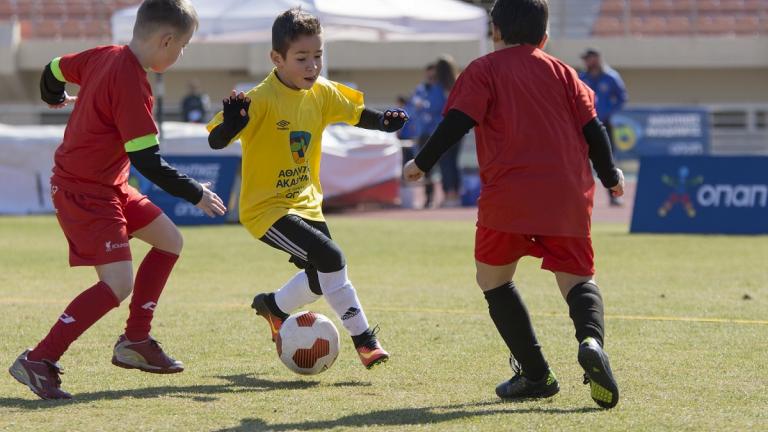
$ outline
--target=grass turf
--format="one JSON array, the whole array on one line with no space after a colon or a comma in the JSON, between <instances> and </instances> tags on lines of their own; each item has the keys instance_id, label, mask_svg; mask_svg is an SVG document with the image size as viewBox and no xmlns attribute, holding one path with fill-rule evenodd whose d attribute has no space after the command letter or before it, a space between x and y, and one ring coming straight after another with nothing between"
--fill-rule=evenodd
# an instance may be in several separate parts
<instances>
[{"instance_id":1,"label":"grass turf","mask_svg":"<svg viewBox=\"0 0 768 432\"><path fill-rule=\"evenodd\" d=\"M183 229L186 247L157 309L153 332L170 354L185 362L187 369L182 375L158 376L116 368L110 364L111 348L127 317L127 304L107 315L78 340L62 358L64 389L74 393L75 400L63 402L42 401L6 374L0 380L0 430L191 430L232 431L261 430L445 430L623 430L768 430L768 237L628 235L623 225L596 225L593 232L599 281L606 303L607 349L623 395L617 409L602 411L590 400L588 386L582 385L572 326L551 275L538 269L539 260L523 259L515 279L526 300L545 353L560 382L561 393L547 400L512 403L499 402L492 391L498 382L509 377L507 353L487 314L486 304L475 285L472 253L473 227L470 222L403 221L396 222L333 217L328 220L333 234L346 254L350 272L370 321L381 325L381 341L392 354L390 362L369 372L360 365L349 339L343 336L341 354L332 369L316 377L293 376L278 360L265 323L248 308L253 294L276 289L296 271L284 255L253 239L239 226ZM0 217L0 365L9 366L17 355L40 339L71 299L96 280L92 268L67 268L65 240L52 217ZM132 244L136 265L148 248L136 240ZM310 307L331 317L345 331L322 300Z\"/></svg>"}]
</instances>

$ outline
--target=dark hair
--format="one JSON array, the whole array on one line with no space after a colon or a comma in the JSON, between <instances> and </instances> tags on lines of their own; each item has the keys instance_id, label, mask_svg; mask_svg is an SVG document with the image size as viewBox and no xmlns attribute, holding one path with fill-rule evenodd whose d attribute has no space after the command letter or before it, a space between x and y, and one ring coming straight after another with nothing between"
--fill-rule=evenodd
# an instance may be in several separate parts
<instances>
[{"instance_id":1,"label":"dark hair","mask_svg":"<svg viewBox=\"0 0 768 432\"><path fill-rule=\"evenodd\" d=\"M503 41L507 44L523 44L538 45L543 40L547 30L548 16L548 5L547 0L496 0L491 10L491 18L494 25L499 29Z\"/></svg>"},{"instance_id":2,"label":"dark hair","mask_svg":"<svg viewBox=\"0 0 768 432\"><path fill-rule=\"evenodd\" d=\"M448 55L444 55L439 57L435 64L435 69L436 81L442 86L445 91L450 91L455 83L458 74L456 65L454 59Z\"/></svg>"},{"instance_id":3,"label":"dark hair","mask_svg":"<svg viewBox=\"0 0 768 432\"><path fill-rule=\"evenodd\" d=\"M297 7L288 10L277 17L272 26L272 49L285 58L291 42L295 41L299 36L303 35L310 36L322 34L322 28L317 17Z\"/></svg>"},{"instance_id":4,"label":"dark hair","mask_svg":"<svg viewBox=\"0 0 768 432\"><path fill-rule=\"evenodd\" d=\"M144 0L138 10L133 32L134 37L144 38L163 26L169 26L175 29L178 33L184 34L198 26L198 16L196 11L188 0Z\"/></svg>"}]
</instances>

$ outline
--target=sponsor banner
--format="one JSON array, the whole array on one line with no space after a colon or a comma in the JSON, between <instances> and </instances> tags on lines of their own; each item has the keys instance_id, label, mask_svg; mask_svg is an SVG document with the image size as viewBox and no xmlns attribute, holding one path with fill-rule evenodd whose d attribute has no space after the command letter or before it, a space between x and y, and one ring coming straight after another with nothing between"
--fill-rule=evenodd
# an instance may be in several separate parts
<instances>
[{"instance_id":1,"label":"sponsor banner","mask_svg":"<svg viewBox=\"0 0 768 432\"><path fill-rule=\"evenodd\" d=\"M163 210L173 222L180 225L220 224L232 219L231 213L238 211L231 203L235 202L231 199L235 188L235 181L237 177L239 184L240 157L234 156L164 156L165 160L180 172L202 183L211 183L209 188L220 197L228 209L228 213L223 216L209 217L200 209L185 200L170 195L146 179L133 168L131 174L131 184L149 197L152 202Z\"/></svg>"},{"instance_id":2,"label":"sponsor banner","mask_svg":"<svg viewBox=\"0 0 768 432\"><path fill-rule=\"evenodd\" d=\"M768 234L768 157L700 157L643 157L641 162L631 228L631 232L666 233Z\"/></svg>"},{"instance_id":3,"label":"sponsor banner","mask_svg":"<svg viewBox=\"0 0 768 432\"><path fill-rule=\"evenodd\" d=\"M699 108L663 108L661 109L629 109L618 112L612 116L613 135L612 139L615 147L615 156L619 159L632 159L644 156L666 155L675 156L706 155L710 150L709 118L707 110Z\"/></svg>"}]
</instances>

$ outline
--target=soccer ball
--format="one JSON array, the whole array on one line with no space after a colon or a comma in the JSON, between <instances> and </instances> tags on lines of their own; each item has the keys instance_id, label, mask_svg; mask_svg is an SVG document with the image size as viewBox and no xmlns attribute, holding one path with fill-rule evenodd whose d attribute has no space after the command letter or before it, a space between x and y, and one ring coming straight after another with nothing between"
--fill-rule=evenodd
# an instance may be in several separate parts
<instances>
[{"instance_id":1,"label":"soccer ball","mask_svg":"<svg viewBox=\"0 0 768 432\"><path fill-rule=\"evenodd\" d=\"M339 346L339 334L335 326L326 316L313 312L303 311L290 316L284 321L276 338L276 345L278 354L282 362L293 372L304 375L313 375L318 374L330 368L338 356Z\"/></svg>"}]
</instances>

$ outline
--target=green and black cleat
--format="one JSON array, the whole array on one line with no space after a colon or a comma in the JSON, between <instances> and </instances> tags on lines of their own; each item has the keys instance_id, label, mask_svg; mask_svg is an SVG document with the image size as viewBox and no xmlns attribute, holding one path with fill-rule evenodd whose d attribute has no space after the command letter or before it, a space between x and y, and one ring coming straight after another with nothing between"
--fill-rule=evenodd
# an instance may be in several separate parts
<instances>
[{"instance_id":1,"label":"green and black cleat","mask_svg":"<svg viewBox=\"0 0 768 432\"><path fill-rule=\"evenodd\" d=\"M533 398L547 398L553 396L559 392L560 388L554 373L550 370L547 371L547 375L541 379L537 381L530 380L522 370L520 366L514 358L510 356L510 364L515 374L511 379L501 383L496 388L496 393L498 397L507 400L513 400Z\"/></svg>"},{"instance_id":2,"label":"green and black cleat","mask_svg":"<svg viewBox=\"0 0 768 432\"><path fill-rule=\"evenodd\" d=\"M600 406L604 408L613 408L618 404L619 398L619 391L617 383L613 376L607 355L599 344L595 339L588 337L579 345L578 358L579 363L585 371L584 378L584 384L590 384L592 399Z\"/></svg>"}]
</instances>

